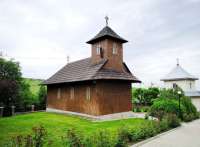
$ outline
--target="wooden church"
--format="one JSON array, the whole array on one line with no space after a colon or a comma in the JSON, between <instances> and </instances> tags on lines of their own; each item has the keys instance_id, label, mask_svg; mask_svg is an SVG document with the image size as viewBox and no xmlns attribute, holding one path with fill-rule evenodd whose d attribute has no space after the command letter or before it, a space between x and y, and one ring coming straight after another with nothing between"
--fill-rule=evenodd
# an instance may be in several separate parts
<instances>
[{"instance_id":1,"label":"wooden church","mask_svg":"<svg viewBox=\"0 0 200 147\"><path fill-rule=\"evenodd\" d=\"M69 63L44 82L47 86L47 110L60 110L68 112L75 112L97 116L102 115L123 112L131 111L132 107L131 98L131 83L135 83L140 82L130 71L127 66L123 61L123 43L126 43L127 41L114 32L106 22L106 26L93 38L86 42L91 45L91 57L77 61Z\"/></svg>"}]
</instances>

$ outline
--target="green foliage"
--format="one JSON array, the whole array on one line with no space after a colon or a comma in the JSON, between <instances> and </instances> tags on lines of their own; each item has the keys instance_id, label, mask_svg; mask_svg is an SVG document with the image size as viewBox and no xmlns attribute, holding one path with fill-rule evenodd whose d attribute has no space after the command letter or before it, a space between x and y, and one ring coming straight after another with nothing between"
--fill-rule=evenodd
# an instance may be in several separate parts
<instances>
[{"instance_id":1,"label":"green foliage","mask_svg":"<svg viewBox=\"0 0 200 147\"><path fill-rule=\"evenodd\" d=\"M158 122L159 128L161 133L162 132L168 130L169 128L168 120L166 119L162 119L162 120Z\"/></svg>"},{"instance_id":2,"label":"green foliage","mask_svg":"<svg viewBox=\"0 0 200 147\"><path fill-rule=\"evenodd\" d=\"M190 98L188 97L182 97L181 100L181 104L185 107L186 111L186 113L189 113L187 114L192 113L196 114L197 113L197 109L196 108L192 103Z\"/></svg>"},{"instance_id":3,"label":"green foliage","mask_svg":"<svg viewBox=\"0 0 200 147\"><path fill-rule=\"evenodd\" d=\"M43 80L38 79L26 78L24 78L24 80L29 86L30 84L30 90L32 94L36 97L38 96L38 92L39 92L42 81Z\"/></svg>"},{"instance_id":4,"label":"green foliage","mask_svg":"<svg viewBox=\"0 0 200 147\"><path fill-rule=\"evenodd\" d=\"M196 108L192 103L190 98L186 97L182 97L181 100L181 104L185 107L186 111L187 112L183 114L182 119L187 122L190 121L194 120L195 119L199 118L199 116Z\"/></svg>"},{"instance_id":5,"label":"green foliage","mask_svg":"<svg viewBox=\"0 0 200 147\"><path fill-rule=\"evenodd\" d=\"M50 146L52 142L51 141L47 141L47 133L46 129L42 126L41 125L37 127L33 127L32 130L32 134L24 135L19 135L12 137L11 141L5 146L12 147L41 147L46 146L44 145Z\"/></svg>"},{"instance_id":6,"label":"green foliage","mask_svg":"<svg viewBox=\"0 0 200 147\"><path fill-rule=\"evenodd\" d=\"M46 103L47 95L47 91L46 86L42 85L40 85L39 92L38 93L39 105L41 109L46 109Z\"/></svg>"},{"instance_id":7,"label":"green foliage","mask_svg":"<svg viewBox=\"0 0 200 147\"><path fill-rule=\"evenodd\" d=\"M151 105L153 100L157 98L159 93L159 89L154 87L146 89L145 88L141 88L133 89L132 94L133 99L133 103L141 105Z\"/></svg>"},{"instance_id":8,"label":"green foliage","mask_svg":"<svg viewBox=\"0 0 200 147\"><path fill-rule=\"evenodd\" d=\"M12 104L10 103L14 103L15 100L18 96L18 90L20 86L21 79L21 75L19 63L11 60L8 61L2 58L0 58L0 103L2 103L7 106L10 105Z\"/></svg>"},{"instance_id":9,"label":"green foliage","mask_svg":"<svg viewBox=\"0 0 200 147\"><path fill-rule=\"evenodd\" d=\"M180 120L177 116L176 114L169 113L165 115L163 119L163 121L167 121L168 125L170 128L174 128L180 126Z\"/></svg>"},{"instance_id":10,"label":"green foliage","mask_svg":"<svg viewBox=\"0 0 200 147\"><path fill-rule=\"evenodd\" d=\"M16 111L25 111L26 107L33 104L38 105L42 105L44 108L45 98L45 89L42 87L39 94L39 85L36 85L37 84L42 82L38 80L28 79L22 78L21 69L19 63L12 60L8 60L1 58L0 59L0 105L6 106L5 107L4 111L6 116L11 114L10 113L11 109L11 105L15 105L16 107ZM37 88L32 88L34 87L38 87L38 89L38 90L32 90ZM30 83L34 83L35 82L36 83L34 86Z\"/></svg>"},{"instance_id":11,"label":"green foliage","mask_svg":"<svg viewBox=\"0 0 200 147\"><path fill-rule=\"evenodd\" d=\"M42 81L37 79L23 78L23 81L25 85L29 85L27 86L29 87L21 91L28 94L27 97L23 98L25 101L25 105L28 106L29 106L34 104L37 108L41 109L45 109L46 103L46 86L42 85L41 86Z\"/></svg>"},{"instance_id":12,"label":"green foliage","mask_svg":"<svg viewBox=\"0 0 200 147\"><path fill-rule=\"evenodd\" d=\"M18 62L16 62L12 60L6 60L2 58L0 58L0 80L5 80L3 79L7 80L8 79L14 81L20 81L21 79L21 69Z\"/></svg>"},{"instance_id":13,"label":"green foliage","mask_svg":"<svg viewBox=\"0 0 200 147\"><path fill-rule=\"evenodd\" d=\"M63 143L64 141L64 146L69 147L81 147L83 146L82 137L79 132L74 129L75 128L71 128L67 130L66 136L62 137Z\"/></svg>"},{"instance_id":14,"label":"green foliage","mask_svg":"<svg viewBox=\"0 0 200 147\"><path fill-rule=\"evenodd\" d=\"M30 90L30 85L28 84L23 80L21 82L21 86L19 90L19 94L21 101L19 101L18 105L15 106L20 107L33 104L34 102L33 96Z\"/></svg>"},{"instance_id":15,"label":"green foliage","mask_svg":"<svg viewBox=\"0 0 200 147\"><path fill-rule=\"evenodd\" d=\"M194 114L196 113L188 113L190 114L184 113L183 116L183 121L188 122L190 122L191 121L199 118L199 114L198 113Z\"/></svg>"},{"instance_id":16,"label":"green foliage","mask_svg":"<svg viewBox=\"0 0 200 147\"><path fill-rule=\"evenodd\" d=\"M130 136L130 135L129 131L127 127L123 127L118 130L117 139L115 146L116 147L127 147L128 145L129 140Z\"/></svg>"},{"instance_id":17,"label":"green foliage","mask_svg":"<svg viewBox=\"0 0 200 147\"><path fill-rule=\"evenodd\" d=\"M157 117L159 120L163 120L162 119L164 116L165 115L168 113L170 113L178 115L179 113L179 104L177 100L173 99L167 99L162 98L155 100L152 106L151 107L149 112L151 116ZM181 111L181 113L185 113L186 111L184 106L182 105L180 105Z\"/></svg>"},{"instance_id":18,"label":"green foliage","mask_svg":"<svg viewBox=\"0 0 200 147\"><path fill-rule=\"evenodd\" d=\"M112 136L110 132L107 130L97 130L99 131L95 132L93 138L92 136L93 140L93 146L96 147L113 147L115 142L114 141L111 137Z\"/></svg>"},{"instance_id":19,"label":"green foliage","mask_svg":"<svg viewBox=\"0 0 200 147\"><path fill-rule=\"evenodd\" d=\"M136 105L135 106L134 104L133 109L132 111L135 112L148 112L150 108L150 106Z\"/></svg>"},{"instance_id":20,"label":"green foliage","mask_svg":"<svg viewBox=\"0 0 200 147\"><path fill-rule=\"evenodd\" d=\"M181 110L180 111L180 116L179 113L179 105L178 98L175 97L178 97L177 93L175 90L167 89L169 90L163 89L161 93L162 93L161 97L165 97L164 96L167 98L162 98L156 99L151 107L149 112L150 114L151 115L158 118L158 119L162 120L163 117L169 113L171 114L169 115L175 114L175 115L180 117L183 121L190 121L195 119L198 118L198 113L196 107L192 104L191 99L182 95L180 95L180 106ZM169 117L168 115L167 117ZM171 117L173 117L172 115Z\"/></svg>"},{"instance_id":21,"label":"green foliage","mask_svg":"<svg viewBox=\"0 0 200 147\"><path fill-rule=\"evenodd\" d=\"M182 89L178 87L174 88L176 89L167 89L163 88L165 89L160 89L160 93L159 97L161 98L170 99L177 99L180 97L178 96L183 97L184 95L184 93ZM181 95L178 94L178 91L181 91Z\"/></svg>"},{"instance_id":22,"label":"green foliage","mask_svg":"<svg viewBox=\"0 0 200 147\"><path fill-rule=\"evenodd\" d=\"M131 141L135 142L141 140L151 137L155 135L160 132L159 126L156 125L158 124L152 121L151 121L146 124L142 125L140 129L130 129L131 139Z\"/></svg>"}]
</instances>

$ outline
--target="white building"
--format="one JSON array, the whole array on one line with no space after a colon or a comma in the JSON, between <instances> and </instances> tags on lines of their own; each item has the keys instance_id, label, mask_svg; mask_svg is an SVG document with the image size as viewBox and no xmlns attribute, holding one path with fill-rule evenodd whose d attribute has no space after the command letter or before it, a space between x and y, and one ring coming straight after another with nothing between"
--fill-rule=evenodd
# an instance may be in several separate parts
<instances>
[{"instance_id":1,"label":"white building","mask_svg":"<svg viewBox=\"0 0 200 147\"><path fill-rule=\"evenodd\" d=\"M178 85L185 93L185 95L191 98L194 105L197 107L198 111L200 111L200 91L198 91L196 90L195 81L199 79L190 74L186 71L177 63L177 66L168 74L162 79L160 80L165 82L164 83L165 88L174 88L174 86Z\"/></svg>"}]
</instances>

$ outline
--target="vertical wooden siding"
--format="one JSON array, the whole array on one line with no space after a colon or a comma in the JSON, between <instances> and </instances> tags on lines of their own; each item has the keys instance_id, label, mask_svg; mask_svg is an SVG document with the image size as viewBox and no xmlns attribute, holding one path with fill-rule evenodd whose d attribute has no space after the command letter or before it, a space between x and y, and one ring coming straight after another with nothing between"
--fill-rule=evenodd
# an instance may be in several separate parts
<instances>
[{"instance_id":1,"label":"vertical wooden siding","mask_svg":"<svg viewBox=\"0 0 200 147\"><path fill-rule=\"evenodd\" d=\"M131 83L129 82L115 81L97 81L96 84L90 83L83 84L69 85L48 85L48 97L47 99L48 107L51 108L59 109L69 111L84 113L94 115L101 115L114 113L121 112L130 111L131 109ZM90 100L86 100L86 90L89 85L90 89ZM73 85L74 89L74 99L70 99L70 89ZM61 97L57 99L57 93L59 87L61 90Z\"/></svg>"}]
</instances>

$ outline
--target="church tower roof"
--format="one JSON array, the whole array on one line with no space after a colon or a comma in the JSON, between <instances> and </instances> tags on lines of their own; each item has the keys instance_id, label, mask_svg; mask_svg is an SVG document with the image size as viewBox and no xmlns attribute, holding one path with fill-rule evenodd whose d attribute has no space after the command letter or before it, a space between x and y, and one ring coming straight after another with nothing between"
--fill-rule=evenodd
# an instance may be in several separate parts
<instances>
[{"instance_id":1,"label":"church tower roof","mask_svg":"<svg viewBox=\"0 0 200 147\"><path fill-rule=\"evenodd\" d=\"M128 41L121 37L111 29L108 25L108 19L109 19L106 15L105 19L106 21L106 26L94 37L85 43L92 44L100 40L105 39L107 38L116 40L122 43L124 43L128 42Z\"/></svg>"},{"instance_id":2,"label":"church tower roof","mask_svg":"<svg viewBox=\"0 0 200 147\"><path fill-rule=\"evenodd\" d=\"M105 26L95 37L88 41L86 42L89 44L93 44L93 43L106 38L110 38L116 40L117 40L122 43L124 43L128 42L128 41L121 37L116 33L108 26Z\"/></svg>"},{"instance_id":3,"label":"church tower roof","mask_svg":"<svg viewBox=\"0 0 200 147\"><path fill-rule=\"evenodd\" d=\"M197 80L199 79L195 77L189 73L178 64L180 63L177 63L177 66L173 69L172 69L170 73L169 73L162 79L160 80L163 81L167 81L182 80Z\"/></svg>"}]
</instances>

